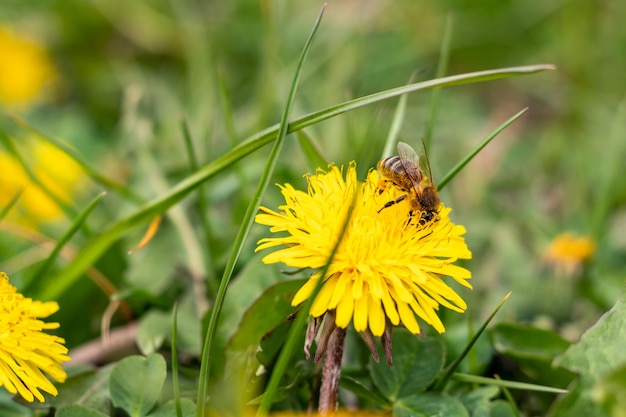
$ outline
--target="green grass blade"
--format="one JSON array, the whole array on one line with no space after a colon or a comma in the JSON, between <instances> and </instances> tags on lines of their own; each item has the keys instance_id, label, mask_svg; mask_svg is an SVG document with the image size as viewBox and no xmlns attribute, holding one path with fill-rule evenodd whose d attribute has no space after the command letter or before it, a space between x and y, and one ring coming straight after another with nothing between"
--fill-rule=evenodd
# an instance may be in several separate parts
<instances>
[{"instance_id":1,"label":"green grass blade","mask_svg":"<svg viewBox=\"0 0 626 417\"><path fill-rule=\"evenodd\" d=\"M554 70L555 66L548 64L543 64L539 65L523 66L481 71L445 77L412 84L387 90L342 103L307 115L294 120L290 125L290 133L303 128L320 122L352 110L411 92L428 89L482 82L531 74L548 70ZM265 135L266 131L259 133L259 135ZM255 134L250 140L257 139ZM274 130L274 127L267 130Z\"/></svg>"},{"instance_id":2,"label":"green grass blade","mask_svg":"<svg viewBox=\"0 0 626 417\"><path fill-rule=\"evenodd\" d=\"M510 291L502 300L481 326L476 334L472 338L458 357L447 367L442 376L437 379L433 385L433 390L437 391L441 391L445 386L457 367L467 355L480 336L494 317L511 295Z\"/></svg>"},{"instance_id":3,"label":"green grass blade","mask_svg":"<svg viewBox=\"0 0 626 417\"><path fill-rule=\"evenodd\" d=\"M501 385L500 387L504 396L511 407L515 415L515 417L521 417L521 415L516 403L516 402L510 391L510 390L507 386ZM496 380L501 381L501 377L500 379L496 374Z\"/></svg>"},{"instance_id":4,"label":"green grass blade","mask_svg":"<svg viewBox=\"0 0 626 417\"><path fill-rule=\"evenodd\" d=\"M444 33L437 69L435 77L440 78L445 75L450 55L450 50L453 28L453 17L451 13L449 13L446 18ZM424 137L424 142L427 149L429 148L438 114L441 93L441 89L435 89L431 96L430 113Z\"/></svg>"},{"instance_id":5,"label":"green grass blade","mask_svg":"<svg viewBox=\"0 0 626 417\"><path fill-rule=\"evenodd\" d=\"M208 275L213 278L214 276L214 267L211 254L212 231L208 217L208 206L209 206L204 188L199 185L197 201L199 217L202 226L205 244L206 258L209 272ZM196 154L194 149L193 142L187 122L182 120L181 125L185 146L187 152L191 173L198 171L199 167L195 156Z\"/></svg>"},{"instance_id":6,"label":"green grass blade","mask_svg":"<svg viewBox=\"0 0 626 417\"><path fill-rule=\"evenodd\" d=\"M133 214L117 222L107 230L87 243L74 259L55 279L55 285L39 296L44 299L54 299L73 284L87 268L93 264L123 233L148 221L179 202L193 190L205 181L223 170L228 169L236 162L274 140L279 127L275 125L253 135L229 152L203 167L193 174L181 181L166 194L150 202ZM289 125L288 133L296 132L306 127L355 109L409 92L452 85L457 85L523 75L554 69L553 65L536 65L532 66L515 67L464 74L423 82L388 90L353 100L294 119Z\"/></svg>"},{"instance_id":7,"label":"green grass blade","mask_svg":"<svg viewBox=\"0 0 626 417\"><path fill-rule=\"evenodd\" d=\"M14 114L9 114L9 118L19 126L35 135L53 146L67 155L79 165L91 179L105 187L136 203L140 203L145 202L143 198L137 194L131 189L111 179L100 173L87 162L75 149L61 141L47 135L36 128L20 117Z\"/></svg>"},{"instance_id":8,"label":"green grass blade","mask_svg":"<svg viewBox=\"0 0 626 417\"><path fill-rule=\"evenodd\" d=\"M7 205L0 210L0 220L4 219L4 217L8 214L11 209L18 201L24 190L25 189L21 188L17 190L17 191L11 199L7 204Z\"/></svg>"},{"instance_id":9,"label":"green grass blade","mask_svg":"<svg viewBox=\"0 0 626 417\"><path fill-rule=\"evenodd\" d=\"M11 139L2 131L0 131L0 143L2 143L8 152L21 167L28 178L34 184L61 209L68 218L72 218L77 215L77 211L70 205L65 202L44 184L26 162Z\"/></svg>"},{"instance_id":10,"label":"green grass blade","mask_svg":"<svg viewBox=\"0 0 626 417\"><path fill-rule=\"evenodd\" d=\"M100 201L106 194L106 192L101 192L98 196L93 199L88 205L75 219L72 223L69 228L57 242L50 254L37 270L31 281L31 285L42 285L43 282L48 286L49 281L44 279L52 266L61 250L64 246L74 235L77 232Z\"/></svg>"},{"instance_id":11,"label":"green grass blade","mask_svg":"<svg viewBox=\"0 0 626 417\"><path fill-rule=\"evenodd\" d=\"M465 158L447 173L442 180L437 183L437 189L442 190L448 182L454 178L474 157L502 131L525 113L529 108L525 108L519 112L501 125L480 144Z\"/></svg>"},{"instance_id":12,"label":"green grass blade","mask_svg":"<svg viewBox=\"0 0 626 417\"><path fill-rule=\"evenodd\" d=\"M400 96L393 118L389 133L386 139L382 157L381 159L395 154L396 144L398 140L398 135L403 122L406 111L408 98L408 94L404 94ZM413 83L416 73L414 73L409 81L409 85Z\"/></svg>"},{"instance_id":13,"label":"green grass blade","mask_svg":"<svg viewBox=\"0 0 626 417\"><path fill-rule=\"evenodd\" d=\"M219 100L226 130L230 142L233 147L238 143L238 136L234 120L232 107L230 104L231 101L226 79L225 71L222 67L218 67L217 74L216 72L218 86Z\"/></svg>"},{"instance_id":14,"label":"green grass blade","mask_svg":"<svg viewBox=\"0 0 626 417\"><path fill-rule=\"evenodd\" d=\"M175 303L173 307L172 328L171 353L172 381L172 387L174 398L177 417L183 417L182 407L181 402L178 369L178 364L177 329L178 303Z\"/></svg>"},{"instance_id":15,"label":"green grass blade","mask_svg":"<svg viewBox=\"0 0 626 417\"><path fill-rule=\"evenodd\" d=\"M251 200L243 219L230 256L227 262L211 314L202 353L201 367L198 387L197 410L197 417L203 417L206 399L206 389L208 381L208 373L210 361L210 353L219 317L229 282L249 231L251 228L261 200L269 184L288 131L288 122L295 99L298 84L305 60L322 18L325 7L324 5L304 46L291 84L289 93L282 116L276 140L273 147L255 193Z\"/></svg>"},{"instance_id":16,"label":"green grass blade","mask_svg":"<svg viewBox=\"0 0 626 417\"><path fill-rule=\"evenodd\" d=\"M507 389L514 389L530 391L543 392L558 394L566 394L570 391L563 389L540 385L497 379L459 373L454 373L452 377L454 380L476 384L490 385L509 388Z\"/></svg>"},{"instance_id":17,"label":"green grass blade","mask_svg":"<svg viewBox=\"0 0 626 417\"><path fill-rule=\"evenodd\" d=\"M624 159L626 156L626 148L624 145L624 138L626 134L626 130L624 126L624 120L626 120L626 98L623 98L617 108L612 125L608 133L606 142L602 146L606 149L610 149L610 154L602 161L603 167L602 173L605 175L599 178L597 189L595 193L593 208L590 218L590 227L592 235L596 241L600 241L609 234L604 230L608 219L611 208L616 202L616 197L621 193L616 193L616 190L621 188L621 179L623 175L624 165Z\"/></svg>"},{"instance_id":18,"label":"green grass blade","mask_svg":"<svg viewBox=\"0 0 626 417\"><path fill-rule=\"evenodd\" d=\"M328 166L329 162L322 155L314 141L310 136L305 130L301 130L297 132L298 141L309 163L313 170L320 167L324 167Z\"/></svg>"}]
</instances>

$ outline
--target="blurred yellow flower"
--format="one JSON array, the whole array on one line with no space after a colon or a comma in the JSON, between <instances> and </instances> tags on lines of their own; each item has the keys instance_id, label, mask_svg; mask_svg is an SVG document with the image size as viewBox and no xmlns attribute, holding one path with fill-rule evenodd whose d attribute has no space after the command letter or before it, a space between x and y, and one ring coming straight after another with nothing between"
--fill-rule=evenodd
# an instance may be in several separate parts
<instances>
[{"instance_id":1,"label":"blurred yellow flower","mask_svg":"<svg viewBox=\"0 0 626 417\"><path fill-rule=\"evenodd\" d=\"M20 394L27 402L33 402L36 397L39 402L45 402L40 390L55 396L59 393L54 385L47 379L44 373L57 382L64 382L67 375L62 367L62 363L70 360L64 339L43 332L44 330L55 329L59 327L59 323L47 323L38 319L46 318L58 310L59 306L56 302L45 302L35 301L20 294L9 282L8 276L4 272L0 272L0 386L4 386L11 394Z\"/></svg>"},{"instance_id":2,"label":"blurred yellow flower","mask_svg":"<svg viewBox=\"0 0 626 417\"><path fill-rule=\"evenodd\" d=\"M57 76L47 51L37 43L27 37L19 35L6 28L0 28L0 76L0 102L6 106L15 107L24 107L40 96L41 91Z\"/></svg>"},{"instance_id":3,"label":"blurred yellow flower","mask_svg":"<svg viewBox=\"0 0 626 417\"><path fill-rule=\"evenodd\" d=\"M10 211L6 218L21 224L36 226L41 223L56 220L61 216L62 212L60 207L48 193L54 195L58 200L69 203L72 197L73 191L77 188L82 171L81 167L72 159L63 152L46 142L32 140L27 142L25 158L31 170L45 188L47 193L27 175L20 163L7 153L0 152L0 166L2 170L0 177L0 207L5 207L17 193L21 193L18 202Z\"/></svg>"},{"instance_id":4,"label":"blurred yellow flower","mask_svg":"<svg viewBox=\"0 0 626 417\"><path fill-rule=\"evenodd\" d=\"M594 255L596 247L594 242L588 237L579 237L570 232L565 232L555 237L544 251L543 260L554 267L558 272L567 276L571 276L577 273L580 269L585 261L588 261Z\"/></svg>"},{"instance_id":5,"label":"blurred yellow flower","mask_svg":"<svg viewBox=\"0 0 626 417\"><path fill-rule=\"evenodd\" d=\"M318 270L295 295L292 304L297 306L311 296L320 278L320 269L325 265L340 234L350 206L354 200L352 216L320 290L311 307L310 313L315 319L330 311L337 327L346 328L352 321L356 331L378 336L401 324L414 334L421 332L416 316L442 333L446 329L436 313L441 305L458 312L464 312L467 303L443 280L444 275L450 277L463 286L469 288L470 271L455 264L458 259L470 259L471 255L462 236L466 228L452 223L448 216L450 209L441 204L438 214L432 221L422 225L418 224L419 215L409 216L410 207L408 199L381 211L384 204L399 197L402 193L397 187L378 188L379 178L376 170L370 170L364 184L357 180L355 162L349 165L344 179L342 170L332 165L328 172L319 169L314 175L307 176L308 192L296 190L289 183L281 187L286 203L276 212L263 207L255 222L270 226L271 233L286 232L286 236L260 239L256 251L276 247L284 247L264 256L263 263L281 262L294 268L312 268Z\"/></svg>"}]
</instances>

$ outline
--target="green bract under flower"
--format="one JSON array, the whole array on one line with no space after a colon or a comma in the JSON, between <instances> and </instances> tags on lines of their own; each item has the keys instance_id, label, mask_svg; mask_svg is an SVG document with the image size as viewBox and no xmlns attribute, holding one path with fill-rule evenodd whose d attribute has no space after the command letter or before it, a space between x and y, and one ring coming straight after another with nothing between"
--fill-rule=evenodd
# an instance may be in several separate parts
<instances>
[{"instance_id":1,"label":"green bract under flower","mask_svg":"<svg viewBox=\"0 0 626 417\"><path fill-rule=\"evenodd\" d=\"M357 332L370 332L375 336L382 336L388 323L394 326L403 325L413 334L421 333L416 315L441 333L446 329L436 313L440 305L461 313L466 309L465 301L443 280L446 275L469 289L470 271L455 264L458 259L468 259L472 256L464 241L465 227L451 223L448 215L451 210L441 204L438 213L433 220L422 225L418 224L419 212L409 216L410 207L408 199L382 210L384 204L401 196L403 192L395 186L379 188L379 178L376 170L371 170L363 184L357 180L354 162L349 165L344 177L341 169L331 165L328 171L319 170L313 175L307 176L308 192L298 191L288 184L281 187L285 202L277 213L264 207L256 217L256 223L268 225L273 233L287 233L283 236L266 238L259 240L257 250L279 247L262 259L266 263L283 263L291 267L319 269L296 294L291 304L298 305L311 296L321 276L319 271L326 263L337 241L341 237L341 241L322 286L309 313L316 318L334 310L336 326L346 328L352 321ZM351 203L354 207L344 235L340 236Z\"/></svg>"}]
</instances>

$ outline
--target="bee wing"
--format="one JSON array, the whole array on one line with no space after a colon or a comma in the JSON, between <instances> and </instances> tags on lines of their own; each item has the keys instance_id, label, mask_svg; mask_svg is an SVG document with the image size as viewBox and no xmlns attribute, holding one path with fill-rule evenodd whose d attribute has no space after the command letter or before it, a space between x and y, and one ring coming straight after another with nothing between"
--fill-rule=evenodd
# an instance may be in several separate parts
<instances>
[{"instance_id":1,"label":"bee wing","mask_svg":"<svg viewBox=\"0 0 626 417\"><path fill-rule=\"evenodd\" d=\"M419 166L419 157L411 146L403 142L398 142L397 147L398 155L401 159L405 159L413 163L417 166Z\"/></svg>"},{"instance_id":2,"label":"bee wing","mask_svg":"<svg viewBox=\"0 0 626 417\"><path fill-rule=\"evenodd\" d=\"M420 168L420 164L419 157L411 146L403 142L398 142L397 147L398 155L404 171L409 177L412 181L415 187L420 184L423 178L423 174Z\"/></svg>"}]
</instances>

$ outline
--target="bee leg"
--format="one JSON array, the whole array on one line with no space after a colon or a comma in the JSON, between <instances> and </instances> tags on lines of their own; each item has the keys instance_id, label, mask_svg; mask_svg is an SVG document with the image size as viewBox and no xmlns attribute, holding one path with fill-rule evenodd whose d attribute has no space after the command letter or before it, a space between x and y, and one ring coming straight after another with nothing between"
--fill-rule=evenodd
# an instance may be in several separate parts
<instances>
[{"instance_id":1,"label":"bee leg","mask_svg":"<svg viewBox=\"0 0 626 417\"><path fill-rule=\"evenodd\" d=\"M385 204L382 208L378 210L378 214L379 213L384 209L392 206L406 199L408 195L404 195L399 197L395 200L390 201Z\"/></svg>"},{"instance_id":2,"label":"bee leg","mask_svg":"<svg viewBox=\"0 0 626 417\"><path fill-rule=\"evenodd\" d=\"M385 179L379 179L377 186L379 195L380 194L382 194L387 187L388 182L393 184L393 182Z\"/></svg>"}]
</instances>

